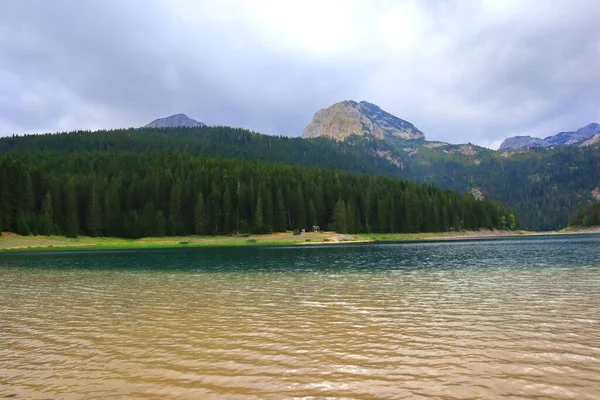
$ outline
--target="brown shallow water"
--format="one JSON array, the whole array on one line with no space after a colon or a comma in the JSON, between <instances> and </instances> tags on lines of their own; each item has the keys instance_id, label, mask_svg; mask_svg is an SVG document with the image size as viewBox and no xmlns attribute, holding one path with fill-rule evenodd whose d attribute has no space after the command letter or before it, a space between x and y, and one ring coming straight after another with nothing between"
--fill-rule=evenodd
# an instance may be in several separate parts
<instances>
[{"instance_id":1,"label":"brown shallow water","mask_svg":"<svg viewBox=\"0 0 600 400\"><path fill-rule=\"evenodd\" d=\"M79 399L126 398L153 399L238 399L323 398L349 399L438 398L515 398L596 399L600 397L600 255L598 235L579 238L489 241L290 249L252 249L16 255L0 255L0 398Z\"/></svg>"}]
</instances>

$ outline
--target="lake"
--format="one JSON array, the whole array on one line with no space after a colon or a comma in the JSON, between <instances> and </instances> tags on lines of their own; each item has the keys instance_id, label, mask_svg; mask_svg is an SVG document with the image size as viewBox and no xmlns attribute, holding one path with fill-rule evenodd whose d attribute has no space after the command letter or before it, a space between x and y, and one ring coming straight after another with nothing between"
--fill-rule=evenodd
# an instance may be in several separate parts
<instances>
[{"instance_id":1,"label":"lake","mask_svg":"<svg viewBox=\"0 0 600 400\"><path fill-rule=\"evenodd\" d=\"M600 394L600 234L500 239L354 245L86 252L0 253L0 398L67 399L129 398L134 399L297 399L506 398L597 399Z\"/></svg>"}]
</instances>

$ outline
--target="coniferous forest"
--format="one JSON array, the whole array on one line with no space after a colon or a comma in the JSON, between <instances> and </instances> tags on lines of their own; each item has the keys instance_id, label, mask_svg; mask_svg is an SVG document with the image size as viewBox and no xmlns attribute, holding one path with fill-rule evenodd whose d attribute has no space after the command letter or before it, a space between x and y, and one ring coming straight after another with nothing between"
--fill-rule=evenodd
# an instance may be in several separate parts
<instances>
[{"instance_id":1,"label":"coniferous forest","mask_svg":"<svg viewBox=\"0 0 600 400\"><path fill-rule=\"evenodd\" d=\"M74 237L78 235L126 237L134 238L152 236L199 234L264 233L297 229L311 229L313 225L343 233L382 232L426 232L486 228L514 229L518 223L516 216L506 211L500 203L489 200L477 200L471 195L382 176L357 175L328 169L297 166L252 160L197 157L189 152L169 149L141 151L105 151L16 151L0 156L0 218L3 229L21 234L58 234Z\"/></svg>"},{"instance_id":2,"label":"coniferous forest","mask_svg":"<svg viewBox=\"0 0 600 400\"><path fill-rule=\"evenodd\" d=\"M587 205L579 209L572 213L569 217L569 226L574 227L583 227L600 226L600 201L592 201Z\"/></svg>"},{"instance_id":3,"label":"coniferous forest","mask_svg":"<svg viewBox=\"0 0 600 400\"><path fill-rule=\"evenodd\" d=\"M550 230L566 227L570 213L590 200L590 191L600 183L600 147L583 148L569 147L550 149L534 149L507 154L481 148L476 149L477 154L470 158L456 151L459 145L429 149L424 141L412 141L404 143L391 143L366 137L351 137L342 142L327 138L306 139L264 135L238 128L220 127L180 128L137 128L93 132L81 131L66 133L7 137L0 138L0 155L55 151L60 153L129 152L140 154L155 151L183 153L205 158L231 158L337 170L351 173L392 177L430 184L464 193L478 187L486 197L500 201L507 208L517 210L522 228L534 230ZM419 151L409 153L401 149L409 145ZM392 158L380 157L388 153Z\"/></svg>"}]
</instances>

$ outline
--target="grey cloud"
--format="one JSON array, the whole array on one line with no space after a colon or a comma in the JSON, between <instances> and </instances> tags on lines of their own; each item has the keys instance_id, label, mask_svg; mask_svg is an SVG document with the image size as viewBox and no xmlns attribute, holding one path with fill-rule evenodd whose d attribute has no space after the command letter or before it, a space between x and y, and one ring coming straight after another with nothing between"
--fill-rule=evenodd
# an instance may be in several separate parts
<instances>
[{"instance_id":1,"label":"grey cloud","mask_svg":"<svg viewBox=\"0 0 600 400\"><path fill-rule=\"evenodd\" d=\"M495 143L507 136L518 133L543 136L579 127L600 118L600 32L595 25L600 16L600 3L593 1L547 1L546 6L567 10L575 5L580 12L566 12L564 20L527 10L505 18L491 17L480 9L479 2L432 1L415 3L433 25L419 28L432 37L406 53L392 51L394 43L380 43L376 32L366 46L357 44L355 51L332 55L314 54L293 44L274 46L269 40L277 41L280 32L266 32L232 10L232 18L213 18L210 7L197 7L191 17L198 22L182 24L167 1L2 1L2 12L0 21L0 135L12 133L139 126L159 117L181 112L210 124L240 126L270 134L298 135L317 110L344 99L367 100L415 124L432 139L456 142ZM445 43L439 48L432 45L434 37Z\"/></svg>"}]
</instances>

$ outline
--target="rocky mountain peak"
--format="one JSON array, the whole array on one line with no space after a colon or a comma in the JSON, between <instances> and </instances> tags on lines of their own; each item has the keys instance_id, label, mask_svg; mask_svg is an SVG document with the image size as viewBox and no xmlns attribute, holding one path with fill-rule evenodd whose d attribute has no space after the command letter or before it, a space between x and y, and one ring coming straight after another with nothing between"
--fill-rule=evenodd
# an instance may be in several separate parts
<instances>
[{"instance_id":1,"label":"rocky mountain peak","mask_svg":"<svg viewBox=\"0 0 600 400\"><path fill-rule=\"evenodd\" d=\"M529 136L516 136L505 139L499 147L499 151L510 150L528 148L542 146L544 141L540 138Z\"/></svg>"},{"instance_id":2,"label":"rocky mountain peak","mask_svg":"<svg viewBox=\"0 0 600 400\"><path fill-rule=\"evenodd\" d=\"M144 127L153 128L178 127L202 127L207 125L203 123L190 118L186 115L182 113L178 113L164 118L160 118L153 121Z\"/></svg>"},{"instance_id":3,"label":"rocky mountain peak","mask_svg":"<svg viewBox=\"0 0 600 400\"><path fill-rule=\"evenodd\" d=\"M517 136L505 139L499 148L501 151L506 150L512 150L536 147L545 147L568 146L577 145L581 143L585 143L596 134L600 133L600 124L596 123L591 123L575 131L567 132L561 132L555 135L549 136L544 139L537 138L529 136ZM593 140L590 144L593 144Z\"/></svg>"},{"instance_id":4,"label":"rocky mountain peak","mask_svg":"<svg viewBox=\"0 0 600 400\"><path fill-rule=\"evenodd\" d=\"M394 137L404 139L424 139L424 134L412 124L393 115L383 110L379 106L365 101L357 102L350 100L346 100L337 103L326 109L319 110L314 116L312 121L303 129L302 138L311 138L323 136L333 137L337 140L343 140L352 135L372 135L377 138Z\"/></svg>"}]
</instances>

